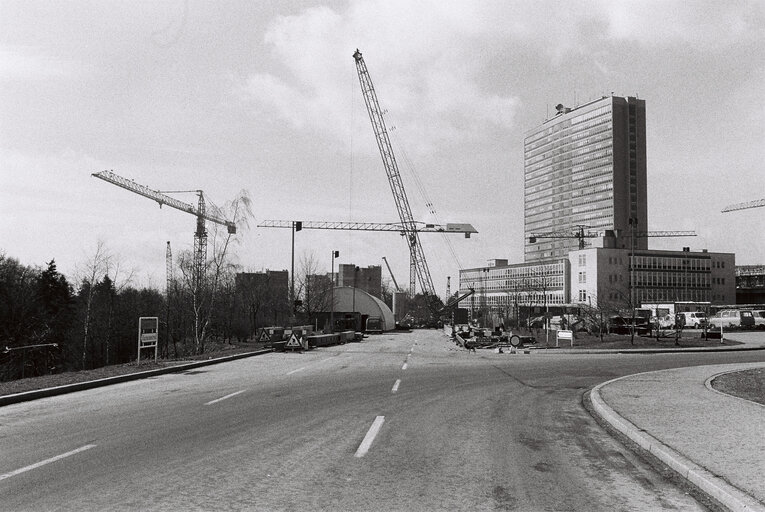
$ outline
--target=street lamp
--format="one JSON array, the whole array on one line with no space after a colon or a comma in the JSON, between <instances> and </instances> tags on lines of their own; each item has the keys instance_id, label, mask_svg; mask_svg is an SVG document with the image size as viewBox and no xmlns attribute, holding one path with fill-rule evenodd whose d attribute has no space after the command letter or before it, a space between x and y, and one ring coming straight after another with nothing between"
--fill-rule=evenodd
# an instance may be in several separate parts
<instances>
[{"instance_id":1,"label":"street lamp","mask_svg":"<svg viewBox=\"0 0 765 512\"><path fill-rule=\"evenodd\" d=\"M357 328L355 304L355 299L357 283L357 278L359 270L360 270L358 266L354 266L354 276L353 291L352 306L352 310L354 325L354 332Z\"/></svg>"},{"instance_id":2,"label":"street lamp","mask_svg":"<svg viewBox=\"0 0 765 512\"><path fill-rule=\"evenodd\" d=\"M331 278L332 282L331 287L331 305L330 328L330 333L334 333L334 289L335 285L334 266L334 260L339 257L339 251L333 250L331 256Z\"/></svg>"},{"instance_id":3,"label":"street lamp","mask_svg":"<svg viewBox=\"0 0 765 512\"><path fill-rule=\"evenodd\" d=\"M294 263L295 241L295 232L302 230L302 221L292 221L291 254L291 269L290 278L291 282L290 287L290 304L292 309L292 313L291 318L294 326L295 311L296 305L295 301L294 282Z\"/></svg>"}]
</instances>

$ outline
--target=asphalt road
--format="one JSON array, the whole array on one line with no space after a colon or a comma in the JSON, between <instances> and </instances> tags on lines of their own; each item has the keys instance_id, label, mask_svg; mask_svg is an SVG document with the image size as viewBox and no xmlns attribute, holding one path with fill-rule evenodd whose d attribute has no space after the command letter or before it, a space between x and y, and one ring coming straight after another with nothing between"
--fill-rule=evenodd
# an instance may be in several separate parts
<instances>
[{"instance_id":1,"label":"asphalt road","mask_svg":"<svg viewBox=\"0 0 765 512\"><path fill-rule=\"evenodd\" d=\"M460 350L438 331L418 331L377 336L358 343L304 353L278 353L0 408L0 510L519 510L704 510L691 497L672 485L607 434L580 404L583 393L597 383L626 374L676 366L762 360L759 352L729 354L583 355L514 355Z\"/></svg>"}]
</instances>

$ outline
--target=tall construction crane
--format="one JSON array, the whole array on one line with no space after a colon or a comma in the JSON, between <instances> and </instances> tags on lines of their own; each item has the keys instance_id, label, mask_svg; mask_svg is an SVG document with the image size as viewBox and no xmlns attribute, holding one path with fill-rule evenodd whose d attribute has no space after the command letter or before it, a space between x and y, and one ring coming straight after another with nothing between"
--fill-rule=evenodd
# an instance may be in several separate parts
<instances>
[{"instance_id":1,"label":"tall construction crane","mask_svg":"<svg viewBox=\"0 0 765 512\"><path fill-rule=\"evenodd\" d=\"M349 222L319 221L300 221L303 229L347 230L356 231L374 231L399 232L403 236L407 236L407 231L402 223ZM412 231L419 233L443 233L464 234L467 239L472 234L478 233L476 229L470 224L458 223L449 223L445 225L433 224L428 224L418 221L412 221ZM291 228L293 221L283 220L264 220L257 226L268 228Z\"/></svg>"},{"instance_id":2,"label":"tall construction crane","mask_svg":"<svg viewBox=\"0 0 765 512\"><path fill-rule=\"evenodd\" d=\"M168 196L164 193L150 188L118 175L109 169L101 172L91 174L95 177L158 202L161 209L163 204L193 215L197 217L196 230L194 236L194 255L193 278L195 292L201 290L204 278L204 267L207 255L207 232L205 224L206 220L226 226L230 234L236 233L236 227L234 223L225 219L221 215L207 211L203 191L199 190L192 191L198 195L198 203L197 207Z\"/></svg>"},{"instance_id":3,"label":"tall construction crane","mask_svg":"<svg viewBox=\"0 0 765 512\"><path fill-rule=\"evenodd\" d=\"M565 231L538 233L531 233L529 236L529 243L534 243L539 239L556 239L575 238L579 240L578 247L581 251L586 245L585 238L595 238L604 236L602 232L588 231L583 231L589 226L581 225L576 225L576 231L569 232ZM655 237L677 237L696 236L695 231L635 231L629 235L636 238Z\"/></svg>"},{"instance_id":4,"label":"tall construction crane","mask_svg":"<svg viewBox=\"0 0 765 512\"><path fill-rule=\"evenodd\" d=\"M414 296L416 278L418 279L423 293L435 297L435 290L416 227L409 202L406 194L385 123L374 88L361 52L357 49L353 55L362 91L377 143L383 162L394 198L403 230L408 243L410 254L410 295Z\"/></svg>"},{"instance_id":5,"label":"tall construction crane","mask_svg":"<svg viewBox=\"0 0 765 512\"><path fill-rule=\"evenodd\" d=\"M476 229L470 224L462 223L449 223L445 225L424 223L419 221L412 221L409 226L413 226L412 231L408 232L404 224L400 223L350 222L318 221L300 221L301 229L347 230L354 231L368 231L399 232L402 236L411 237L410 232L415 234L422 233L464 234L465 238L470 238L470 235L478 233ZM292 228L295 221L287 220L264 220L256 227L273 228ZM410 296L414 297L414 276L411 272L413 261L410 257ZM390 273L390 267L385 256L384 258ZM398 291L398 283L393 279Z\"/></svg>"},{"instance_id":6,"label":"tall construction crane","mask_svg":"<svg viewBox=\"0 0 765 512\"><path fill-rule=\"evenodd\" d=\"M760 199L758 200L750 201L746 202L738 203L730 205L721 210L721 213L725 213L739 210L755 208L761 207L765 207L765 199Z\"/></svg>"}]
</instances>

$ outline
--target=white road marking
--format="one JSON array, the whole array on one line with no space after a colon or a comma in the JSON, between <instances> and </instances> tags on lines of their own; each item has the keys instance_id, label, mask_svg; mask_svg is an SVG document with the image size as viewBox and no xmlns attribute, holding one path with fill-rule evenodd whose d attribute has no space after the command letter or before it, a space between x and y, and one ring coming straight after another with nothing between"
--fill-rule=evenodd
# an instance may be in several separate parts
<instances>
[{"instance_id":1,"label":"white road marking","mask_svg":"<svg viewBox=\"0 0 765 512\"><path fill-rule=\"evenodd\" d=\"M247 390L241 390L236 392L235 392L217 399L205 403L205 405L209 405L217 403L224 400L240 394L245 392Z\"/></svg>"},{"instance_id":2,"label":"white road marking","mask_svg":"<svg viewBox=\"0 0 765 512\"><path fill-rule=\"evenodd\" d=\"M395 382L391 391L392 393L396 393L398 390L400 383L401 383L401 379L397 379Z\"/></svg>"},{"instance_id":3,"label":"white road marking","mask_svg":"<svg viewBox=\"0 0 765 512\"><path fill-rule=\"evenodd\" d=\"M11 472L0 475L0 481L12 477L21 473L35 469L42 466L76 454L97 446L93 444L89 444L79 448L51 458L42 461L16 470Z\"/></svg>"},{"instance_id":4,"label":"white road marking","mask_svg":"<svg viewBox=\"0 0 765 512\"><path fill-rule=\"evenodd\" d=\"M367 453L384 422L384 416L377 416L355 454L356 457L363 457Z\"/></svg>"},{"instance_id":5,"label":"white road marking","mask_svg":"<svg viewBox=\"0 0 765 512\"><path fill-rule=\"evenodd\" d=\"M402 367L402 370L406 370L408 366L408 363L405 362Z\"/></svg>"},{"instance_id":6,"label":"white road marking","mask_svg":"<svg viewBox=\"0 0 765 512\"><path fill-rule=\"evenodd\" d=\"M290 375L304 370L309 367L308 366L304 366L286 373L286 375ZM318 365L319 364L330 360L334 358L335 357L329 357L318 361L310 366Z\"/></svg>"}]
</instances>

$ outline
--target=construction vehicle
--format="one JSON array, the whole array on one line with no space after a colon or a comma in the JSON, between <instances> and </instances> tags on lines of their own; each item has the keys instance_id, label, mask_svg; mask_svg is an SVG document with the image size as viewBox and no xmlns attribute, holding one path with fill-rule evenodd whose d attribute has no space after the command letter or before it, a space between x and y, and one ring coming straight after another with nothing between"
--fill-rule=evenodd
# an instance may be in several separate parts
<instances>
[{"instance_id":1,"label":"construction vehicle","mask_svg":"<svg viewBox=\"0 0 765 512\"><path fill-rule=\"evenodd\" d=\"M236 227L234 223L225 219L222 215L215 211L208 211L202 190L186 191L181 192L195 192L198 196L198 203L196 207L192 205L178 200L165 194L118 175L109 169L98 173L93 173L92 176L103 180L130 191L158 202L160 207L166 205L193 215L197 217L196 230L194 236L194 254L193 277L194 291L197 292L202 289L204 282L204 269L207 256L207 233L205 221L209 221L226 226L229 234L236 234Z\"/></svg>"}]
</instances>

